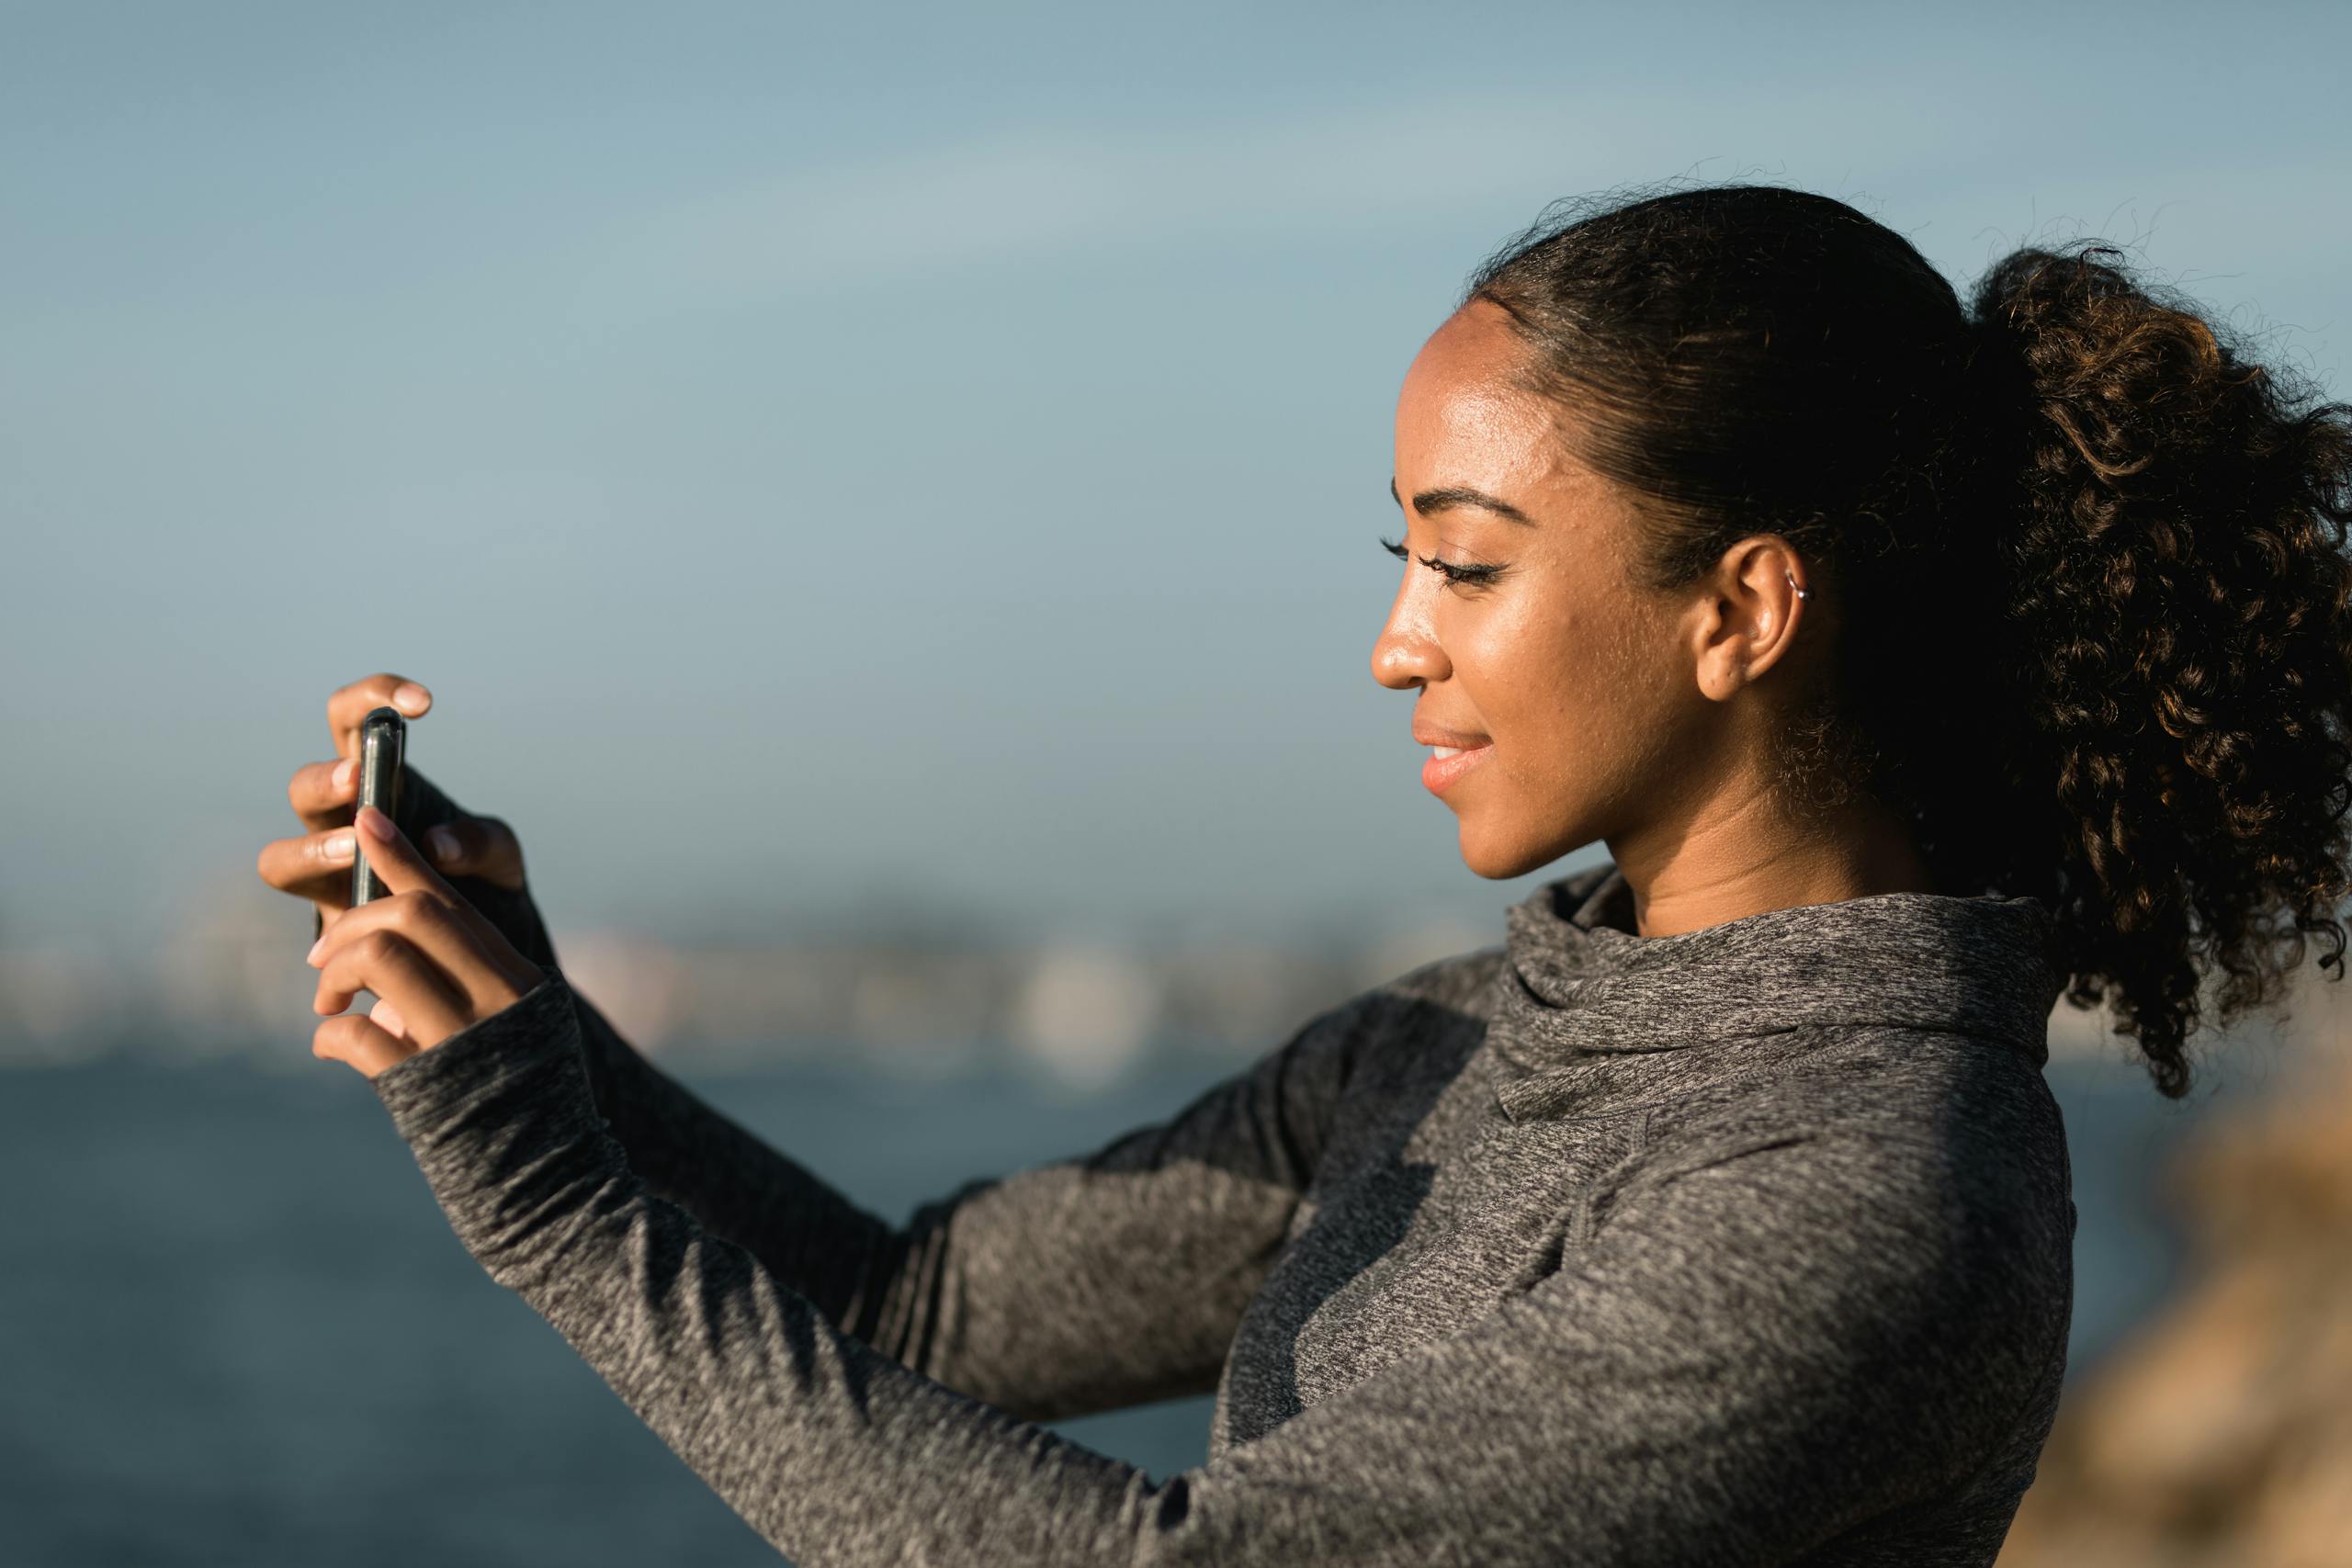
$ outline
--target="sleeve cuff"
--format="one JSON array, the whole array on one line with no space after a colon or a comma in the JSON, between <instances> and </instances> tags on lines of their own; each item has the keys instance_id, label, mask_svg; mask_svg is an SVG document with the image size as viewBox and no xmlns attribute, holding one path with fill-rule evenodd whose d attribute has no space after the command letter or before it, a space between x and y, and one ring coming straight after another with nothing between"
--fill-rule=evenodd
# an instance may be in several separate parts
<instances>
[{"instance_id":1,"label":"sleeve cuff","mask_svg":"<svg viewBox=\"0 0 2352 1568\"><path fill-rule=\"evenodd\" d=\"M580 1038L572 995L560 970L540 964L541 981L509 1007L475 1021L377 1075L369 1081L401 1136L412 1145L440 1188L431 1154L463 1140L479 1144L486 1122L524 1116L542 1129L601 1130L580 1062Z\"/></svg>"}]
</instances>

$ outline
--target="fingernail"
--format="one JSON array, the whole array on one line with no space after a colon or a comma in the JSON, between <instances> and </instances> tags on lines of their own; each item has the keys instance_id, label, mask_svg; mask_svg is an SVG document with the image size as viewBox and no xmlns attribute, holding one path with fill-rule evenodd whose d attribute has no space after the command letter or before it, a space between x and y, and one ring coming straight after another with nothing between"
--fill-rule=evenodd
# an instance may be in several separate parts
<instances>
[{"instance_id":1,"label":"fingernail","mask_svg":"<svg viewBox=\"0 0 2352 1568\"><path fill-rule=\"evenodd\" d=\"M358 815L358 826L380 841L391 841L395 835L395 829L389 816L372 805L361 807Z\"/></svg>"},{"instance_id":2,"label":"fingernail","mask_svg":"<svg viewBox=\"0 0 2352 1568\"><path fill-rule=\"evenodd\" d=\"M428 694L424 688L413 682L404 682L392 693L393 705L410 712L421 711L428 702Z\"/></svg>"},{"instance_id":3,"label":"fingernail","mask_svg":"<svg viewBox=\"0 0 2352 1568\"><path fill-rule=\"evenodd\" d=\"M315 967L318 964L320 953L326 944L324 936L321 936L306 956L306 962Z\"/></svg>"},{"instance_id":4,"label":"fingernail","mask_svg":"<svg viewBox=\"0 0 2352 1568\"><path fill-rule=\"evenodd\" d=\"M345 759L335 765L331 776L333 785L339 789L349 785L356 773L356 763L353 760Z\"/></svg>"},{"instance_id":5,"label":"fingernail","mask_svg":"<svg viewBox=\"0 0 2352 1568\"><path fill-rule=\"evenodd\" d=\"M353 838L348 834L339 833L324 840L322 846L322 857L331 862L345 862L350 860L354 852Z\"/></svg>"},{"instance_id":6,"label":"fingernail","mask_svg":"<svg viewBox=\"0 0 2352 1568\"><path fill-rule=\"evenodd\" d=\"M459 843L453 830L446 827L435 827L428 831L426 837L432 855L436 861L445 862L454 861L459 853Z\"/></svg>"}]
</instances>

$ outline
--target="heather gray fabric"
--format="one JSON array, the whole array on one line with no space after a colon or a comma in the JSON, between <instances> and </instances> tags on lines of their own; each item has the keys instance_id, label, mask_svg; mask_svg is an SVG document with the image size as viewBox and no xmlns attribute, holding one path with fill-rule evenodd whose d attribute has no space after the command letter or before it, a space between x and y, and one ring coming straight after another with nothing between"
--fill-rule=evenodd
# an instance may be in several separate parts
<instances>
[{"instance_id":1,"label":"heather gray fabric","mask_svg":"<svg viewBox=\"0 0 2352 1568\"><path fill-rule=\"evenodd\" d=\"M1508 911L1506 943L1425 965L1330 1010L1193 1103L1088 1154L963 1186L893 1226L718 1113L634 1053L565 981L529 917L546 979L521 1001L372 1080L460 1239L496 1281L525 1297L721 1498L802 1568L894 1564L1991 1564L2052 1424L2065 1361L2074 1215L2062 1120L2041 1074L2056 992L2048 911L2034 900L1897 894L1776 910L1669 938L1634 936L1624 880L1607 863L1550 884ZM1034 1423L1214 1389L1209 1462L1159 1479Z\"/></svg>"}]
</instances>

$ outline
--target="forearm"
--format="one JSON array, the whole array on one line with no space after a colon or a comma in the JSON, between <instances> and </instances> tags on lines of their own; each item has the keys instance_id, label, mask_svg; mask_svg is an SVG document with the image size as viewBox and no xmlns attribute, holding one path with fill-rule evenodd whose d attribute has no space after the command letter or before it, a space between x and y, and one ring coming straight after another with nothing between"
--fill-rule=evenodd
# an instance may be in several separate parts
<instances>
[{"instance_id":1,"label":"forearm","mask_svg":"<svg viewBox=\"0 0 2352 1568\"><path fill-rule=\"evenodd\" d=\"M923 1378L845 1330L742 1247L711 1233L682 1207L651 1194L601 1125L589 1099L560 976L518 1004L381 1074L373 1081L462 1241L496 1280L526 1298L664 1441L773 1544L805 1564L1080 1564L1127 1560L1159 1491L1145 1473Z\"/></svg>"},{"instance_id":2,"label":"forearm","mask_svg":"<svg viewBox=\"0 0 2352 1568\"><path fill-rule=\"evenodd\" d=\"M706 1102L629 1045L591 1000L573 991L582 1064L596 1110L631 1169L651 1194L685 1207L708 1229L752 1251L764 1267L850 1331L895 1354L908 1354L917 1343L918 1322L904 1291L896 1291L910 1247L904 1232L857 1204L824 1179Z\"/></svg>"},{"instance_id":3,"label":"forearm","mask_svg":"<svg viewBox=\"0 0 2352 1568\"><path fill-rule=\"evenodd\" d=\"M1300 1031L1300 1049L1271 1055L1161 1122L1135 1129L1088 1153L968 1182L917 1208L908 1224L890 1226L707 1105L627 1045L594 1006L572 992L582 1065L605 1127L648 1192L685 1207L709 1230L734 1242L846 1330L914 1371L1033 1421L1052 1419L1213 1392L1238 1322L1289 1227L1308 1168L1289 1160L1298 1138L1283 1122L1326 1094L1328 1023Z\"/></svg>"}]
</instances>

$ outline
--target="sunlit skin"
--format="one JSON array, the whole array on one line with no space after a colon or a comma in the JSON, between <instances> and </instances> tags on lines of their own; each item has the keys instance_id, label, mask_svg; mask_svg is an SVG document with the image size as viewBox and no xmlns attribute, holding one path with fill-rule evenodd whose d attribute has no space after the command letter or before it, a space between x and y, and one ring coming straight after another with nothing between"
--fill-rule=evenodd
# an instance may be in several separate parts
<instances>
[{"instance_id":1,"label":"sunlit skin","mask_svg":"<svg viewBox=\"0 0 2352 1568\"><path fill-rule=\"evenodd\" d=\"M1903 819L1874 805L1804 824L1770 787L1766 743L1793 690L1815 670L1828 626L1796 592L1809 586L1805 563L1782 537L1762 533L1739 541L1697 585L1667 594L1632 585L1633 514L1623 490L1573 458L1562 434L1574 412L1512 386L1510 372L1529 353L1499 308L1480 299L1451 316L1426 342L1406 374L1396 413L1394 474L1408 559L1371 664L1383 685L1413 692L1416 736L1449 729L1490 743L1480 760L1442 789L1467 866L1490 880L1519 876L1600 840L1630 883L1641 936L1672 935L1769 910L1893 892L1937 892ZM1467 502L1415 503L1430 492L1468 489L1523 513L1525 523ZM1423 559L1501 569L1487 582L1450 581Z\"/></svg>"}]
</instances>

